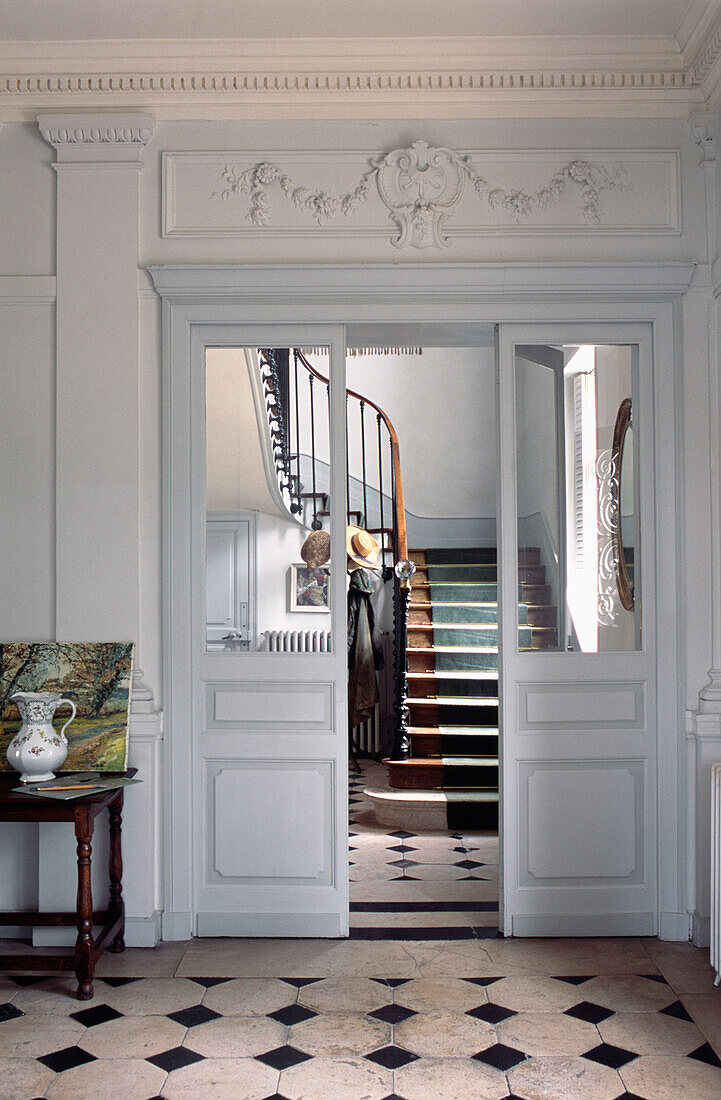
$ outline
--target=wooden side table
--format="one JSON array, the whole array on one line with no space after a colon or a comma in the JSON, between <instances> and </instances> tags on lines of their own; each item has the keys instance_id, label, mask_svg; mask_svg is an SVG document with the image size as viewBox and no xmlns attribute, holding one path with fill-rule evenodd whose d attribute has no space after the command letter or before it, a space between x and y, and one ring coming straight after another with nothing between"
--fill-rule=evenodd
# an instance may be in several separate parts
<instances>
[{"instance_id":1,"label":"wooden side table","mask_svg":"<svg viewBox=\"0 0 721 1100\"><path fill-rule=\"evenodd\" d=\"M69 927L78 927L75 947L56 947L4 946L0 940L0 971L74 971L78 981L78 1000L92 999L95 963L105 950L115 953L124 951L125 914L122 893L122 859L121 836L124 787L118 788L67 801L43 798L13 791L19 784L19 776L14 774L0 774L0 821L23 822L74 822L78 873L76 912L0 911L0 925ZM91 877L92 842L95 818L106 806L109 810L110 853L109 858L109 903L107 911L93 912ZM133 768L118 774L131 779L138 770ZM97 935L93 933L94 926L101 927Z\"/></svg>"}]
</instances>

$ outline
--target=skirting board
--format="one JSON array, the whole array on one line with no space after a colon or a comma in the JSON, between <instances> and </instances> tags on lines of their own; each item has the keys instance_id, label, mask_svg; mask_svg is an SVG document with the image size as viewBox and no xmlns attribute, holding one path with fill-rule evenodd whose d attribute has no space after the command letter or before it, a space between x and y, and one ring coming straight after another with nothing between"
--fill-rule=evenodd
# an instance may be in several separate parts
<instances>
[{"instance_id":1,"label":"skirting board","mask_svg":"<svg viewBox=\"0 0 721 1100\"><path fill-rule=\"evenodd\" d=\"M202 912L197 915L197 936L202 937L270 937L287 938L296 937L343 938L344 934L341 928L341 917L336 913L319 913L299 914L277 913L229 913L225 914Z\"/></svg>"},{"instance_id":2,"label":"skirting board","mask_svg":"<svg viewBox=\"0 0 721 1100\"><path fill-rule=\"evenodd\" d=\"M512 936L517 937L602 937L625 936L656 936L656 915L652 913L627 913L599 915L585 915L571 916L567 914L517 914L512 917Z\"/></svg>"},{"instance_id":3,"label":"skirting board","mask_svg":"<svg viewBox=\"0 0 721 1100\"><path fill-rule=\"evenodd\" d=\"M660 916L658 938L663 941L680 942L688 942L690 938L690 920L688 912L661 912Z\"/></svg>"},{"instance_id":4,"label":"skirting board","mask_svg":"<svg viewBox=\"0 0 721 1100\"><path fill-rule=\"evenodd\" d=\"M127 947L155 947L161 939L161 913L157 910L148 917L132 917L126 916L124 941ZM33 946L74 946L77 936L76 929L70 928L37 927L34 931ZM27 928L23 933L27 935Z\"/></svg>"},{"instance_id":5,"label":"skirting board","mask_svg":"<svg viewBox=\"0 0 721 1100\"><path fill-rule=\"evenodd\" d=\"M126 917L125 941L126 947L155 948L161 939L162 929L162 915L160 911L155 911L150 917L142 918Z\"/></svg>"},{"instance_id":6,"label":"skirting board","mask_svg":"<svg viewBox=\"0 0 721 1100\"><path fill-rule=\"evenodd\" d=\"M167 941L181 941L190 939L193 935L192 928L192 914L189 912L181 912L165 911L162 915L162 940Z\"/></svg>"},{"instance_id":7,"label":"skirting board","mask_svg":"<svg viewBox=\"0 0 721 1100\"><path fill-rule=\"evenodd\" d=\"M710 944L710 917L701 916L696 910L692 915L692 941L695 946L701 948L708 948Z\"/></svg>"}]
</instances>

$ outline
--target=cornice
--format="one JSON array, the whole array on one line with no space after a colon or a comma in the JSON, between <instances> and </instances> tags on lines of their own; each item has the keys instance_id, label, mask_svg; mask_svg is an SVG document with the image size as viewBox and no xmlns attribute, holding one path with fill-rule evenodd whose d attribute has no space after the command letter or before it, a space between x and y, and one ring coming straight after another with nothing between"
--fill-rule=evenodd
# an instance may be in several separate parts
<instances>
[{"instance_id":1,"label":"cornice","mask_svg":"<svg viewBox=\"0 0 721 1100\"><path fill-rule=\"evenodd\" d=\"M420 111L421 117L438 117L453 104L463 117L535 113L576 116L602 113L604 104L611 116L686 117L690 111L708 106L705 97L721 59L721 11L703 19L707 34L690 36L683 51L674 38L655 36L562 37L361 39L134 41L0 43L0 118L25 119L44 109L165 109L168 117L193 117L193 111L208 108L202 117L233 117L234 108L244 117L272 117L282 103L284 117L313 117L314 108L334 105L327 117L389 116L389 109Z\"/></svg>"}]
</instances>

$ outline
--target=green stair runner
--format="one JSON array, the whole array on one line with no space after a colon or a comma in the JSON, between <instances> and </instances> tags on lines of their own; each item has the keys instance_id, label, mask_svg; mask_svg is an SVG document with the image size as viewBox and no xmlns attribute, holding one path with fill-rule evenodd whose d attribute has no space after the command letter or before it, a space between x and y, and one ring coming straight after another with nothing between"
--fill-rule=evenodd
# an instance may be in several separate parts
<instances>
[{"instance_id":1,"label":"green stair runner","mask_svg":"<svg viewBox=\"0 0 721 1100\"><path fill-rule=\"evenodd\" d=\"M411 760L401 765L391 765L391 785L420 790L415 782L441 787L447 798L448 825L453 828L498 828L498 600L496 548L431 549L413 553L418 564L412 589L411 606L422 604L426 622L410 621L408 634L411 747ZM520 556L521 575L534 595L544 592L544 575L537 550L530 549ZM523 584L518 591L519 645L531 649L533 638ZM424 661L424 653L430 670L415 670L414 657Z\"/></svg>"}]
</instances>

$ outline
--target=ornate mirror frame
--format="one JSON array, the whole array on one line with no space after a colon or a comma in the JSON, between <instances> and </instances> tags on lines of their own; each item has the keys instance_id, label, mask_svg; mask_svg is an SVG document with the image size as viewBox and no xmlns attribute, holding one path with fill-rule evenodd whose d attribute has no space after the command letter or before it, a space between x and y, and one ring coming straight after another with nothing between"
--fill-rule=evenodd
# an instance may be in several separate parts
<instances>
[{"instance_id":1,"label":"ornate mirror frame","mask_svg":"<svg viewBox=\"0 0 721 1100\"><path fill-rule=\"evenodd\" d=\"M612 458L615 475L612 482L616 520L614 534L614 550L616 565L616 577L618 594L623 607L627 610L633 610L635 605L634 586L630 579L624 554L621 526L621 491L622 467L626 435L632 424L632 398L625 398L619 407L614 428L612 450Z\"/></svg>"}]
</instances>

